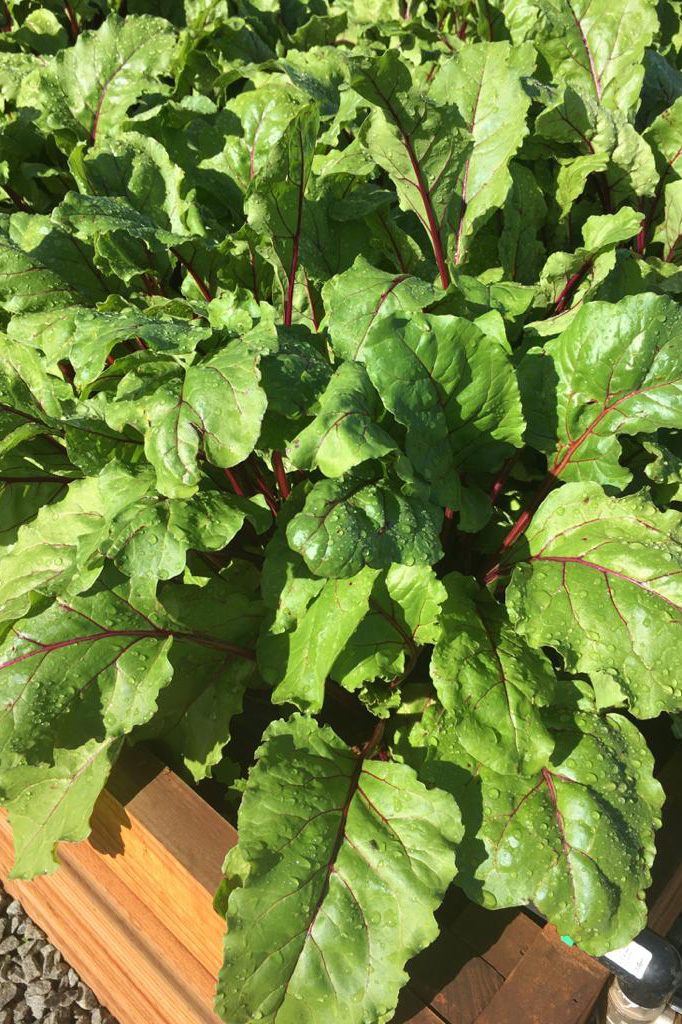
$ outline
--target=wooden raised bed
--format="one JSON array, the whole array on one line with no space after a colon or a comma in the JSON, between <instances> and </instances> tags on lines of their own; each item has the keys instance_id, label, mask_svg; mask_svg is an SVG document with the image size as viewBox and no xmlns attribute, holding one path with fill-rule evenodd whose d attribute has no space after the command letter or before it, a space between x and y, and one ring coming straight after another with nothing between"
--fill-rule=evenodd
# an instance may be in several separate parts
<instances>
[{"instance_id":1,"label":"wooden raised bed","mask_svg":"<svg viewBox=\"0 0 682 1024\"><path fill-rule=\"evenodd\" d=\"M221 962L224 921L213 911L212 900L226 852L237 840L236 830L177 777L147 753L127 751L95 808L90 840L60 846L61 869L54 875L29 882L6 881L13 857L11 837L6 817L0 812L0 875L8 891L14 895L122 1024L218 1024L212 1006L215 979ZM518 911L487 912L456 892L439 913L443 929L437 943L410 964L411 981L402 996L393 1024L587 1024L602 996L610 974L594 960L561 942L555 932ZM682 909L682 868L678 860L682 793L666 805L664 828L659 839L660 869L652 891L650 924L664 934ZM663 775L679 781L682 765L682 752L667 764Z\"/></svg>"}]
</instances>

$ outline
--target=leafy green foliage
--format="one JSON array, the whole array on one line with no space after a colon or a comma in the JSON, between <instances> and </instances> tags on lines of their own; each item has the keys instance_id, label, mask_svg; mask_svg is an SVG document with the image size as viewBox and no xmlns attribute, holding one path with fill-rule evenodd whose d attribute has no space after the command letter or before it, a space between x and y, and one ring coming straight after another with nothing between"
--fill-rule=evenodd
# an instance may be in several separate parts
<instances>
[{"instance_id":1,"label":"leafy green foliage","mask_svg":"<svg viewBox=\"0 0 682 1024\"><path fill-rule=\"evenodd\" d=\"M534 904L563 932L595 954L625 944L641 927L662 797L646 741L649 718L682 716L682 316L681 5L642 0L503 0L482 4L434 2L146 3L91 0L63 5L8 1L0 17L0 798L14 829L17 878L55 870L56 844L86 837L92 809L123 744L148 743L188 779L239 802L239 844L229 856L217 904L230 923L216 1006L230 1024L273 1021L388 1024L410 959L436 936L434 912L452 879L486 907Z\"/></svg>"}]
</instances>

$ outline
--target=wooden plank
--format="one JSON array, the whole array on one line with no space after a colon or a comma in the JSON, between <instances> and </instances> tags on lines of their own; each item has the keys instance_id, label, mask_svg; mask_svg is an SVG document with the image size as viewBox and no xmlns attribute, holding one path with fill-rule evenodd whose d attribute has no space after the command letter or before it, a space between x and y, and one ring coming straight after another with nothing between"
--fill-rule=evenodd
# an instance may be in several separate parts
<instances>
[{"instance_id":1,"label":"wooden plank","mask_svg":"<svg viewBox=\"0 0 682 1024\"><path fill-rule=\"evenodd\" d=\"M405 988L401 993L396 1012L391 1024L443 1024L442 1019L412 993L409 988Z\"/></svg>"},{"instance_id":2,"label":"wooden plank","mask_svg":"<svg viewBox=\"0 0 682 1024\"><path fill-rule=\"evenodd\" d=\"M8 891L13 894L122 1024L218 1024L212 1006L216 975L221 962L224 921L212 909L212 899L226 851L236 842L236 831L182 781L151 758L139 760L126 756L94 809L91 838L79 844L59 844L59 873L27 882L6 880L14 857L7 817L0 812L0 874Z\"/></svg>"},{"instance_id":3,"label":"wooden plank","mask_svg":"<svg viewBox=\"0 0 682 1024\"><path fill-rule=\"evenodd\" d=\"M539 934L527 954L522 958L488 1005L476 1019L474 1024L581 1024L585 1024L601 996L602 991L610 976L608 971L590 957L575 948L570 948L561 942L553 928L547 926Z\"/></svg>"}]
</instances>

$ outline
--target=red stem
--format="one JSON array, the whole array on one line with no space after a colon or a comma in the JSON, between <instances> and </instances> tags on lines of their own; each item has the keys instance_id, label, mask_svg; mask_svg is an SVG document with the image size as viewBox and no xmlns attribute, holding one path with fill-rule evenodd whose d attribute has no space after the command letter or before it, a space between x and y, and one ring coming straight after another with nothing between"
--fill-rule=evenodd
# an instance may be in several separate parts
<instances>
[{"instance_id":1,"label":"red stem","mask_svg":"<svg viewBox=\"0 0 682 1024\"><path fill-rule=\"evenodd\" d=\"M265 498L265 499L275 519L278 513L278 504L275 496L263 477L254 461L250 456L248 461L250 470L258 489Z\"/></svg>"},{"instance_id":2,"label":"red stem","mask_svg":"<svg viewBox=\"0 0 682 1024\"><path fill-rule=\"evenodd\" d=\"M273 451L272 460L274 470L282 500L286 500L290 494L290 489L283 463L282 456L278 451Z\"/></svg>"},{"instance_id":3,"label":"red stem","mask_svg":"<svg viewBox=\"0 0 682 1024\"><path fill-rule=\"evenodd\" d=\"M592 267L592 260L587 260L579 270L568 279L556 302L554 310L555 315L563 312L577 287L577 286Z\"/></svg>"},{"instance_id":4,"label":"red stem","mask_svg":"<svg viewBox=\"0 0 682 1024\"><path fill-rule=\"evenodd\" d=\"M449 274L444 257L442 243L439 229L432 205L430 194L422 175L420 166L410 139L403 127L390 101L379 89L376 82L372 81L374 87L388 109L399 132L417 180L417 185L429 225L429 231L443 289L448 289L450 283Z\"/></svg>"},{"instance_id":5,"label":"red stem","mask_svg":"<svg viewBox=\"0 0 682 1024\"><path fill-rule=\"evenodd\" d=\"M22 197L10 186L4 183L1 187L7 194L16 207L23 212L29 212L29 207Z\"/></svg>"},{"instance_id":6,"label":"red stem","mask_svg":"<svg viewBox=\"0 0 682 1024\"><path fill-rule=\"evenodd\" d=\"M64 7L69 23L71 37L73 42L77 39L80 30L78 20L76 15L68 0L65 0Z\"/></svg>"},{"instance_id":7,"label":"red stem","mask_svg":"<svg viewBox=\"0 0 682 1024\"><path fill-rule=\"evenodd\" d=\"M171 246L171 251L185 268L196 284L204 299L208 302L212 301L212 294L205 283L195 270L191 262L184 258L177 248Z\"/></svg>"},{"instance_id":8,"label":"red stem","mask_svg":"<svg viewBox=\"0 0 682 1024\"><path fill-rule=\"evenodd\" d=\"M490 498L491 504L494 506L502 493L504 486L512 470L520 457L520 451L517 451L506 460L497 478L491 487Z\"/></svg>"},{"instance_id":9,"label":"red stem","mask_svg":"<svg viewBox=\"0 0 682 1024\"><path fill-rule=\"evenodd\" d=\"M224 471L233 489L238 496L243 497L244 493L233 472L229 468L225 468Z\"/></svg>"}]
</instances>

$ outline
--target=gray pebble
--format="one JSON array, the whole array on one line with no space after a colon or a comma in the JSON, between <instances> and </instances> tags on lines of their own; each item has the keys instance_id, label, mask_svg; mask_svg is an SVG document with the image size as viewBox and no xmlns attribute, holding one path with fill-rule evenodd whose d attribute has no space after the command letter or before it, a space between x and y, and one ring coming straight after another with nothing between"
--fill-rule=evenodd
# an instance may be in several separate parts
<instances>
[{"instance_id":1,"label":"gray pebble","mask_svg":"<svg viewBox=\"0 0 682 1024\"><path fill-rule=\"evenodd\" d=\"M11 935L1 941L0 944L0 955L11 953L18 949L20 942L19 937Z\"/></svg>"},{"instance_id":2,"label":"gray pebble","mask_svg":"<svg viewBox=\"0 0 682 1024\"><path fill-rule=\"evenodd\" d=\"M78 988L78 993L76 997L76 1003L82 1008L88 1010L93 1010L99 1006L99 1003L93 992L88 988L81 984Z\"/></svg>"},{"instance_id":3,"label":"gray pebble","mask_svg":"<svg viewBox=\"0 0 682 1024\"><path fill-rule=\"evenodd\" d=\"M0 1008L4 1008L8 1004L14 1000L18 992L18 988L17 985L10 982L2 982L0 985Z\"/></svg>"}]
</instances>

